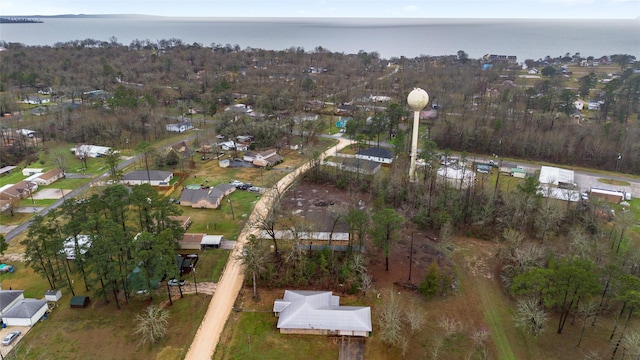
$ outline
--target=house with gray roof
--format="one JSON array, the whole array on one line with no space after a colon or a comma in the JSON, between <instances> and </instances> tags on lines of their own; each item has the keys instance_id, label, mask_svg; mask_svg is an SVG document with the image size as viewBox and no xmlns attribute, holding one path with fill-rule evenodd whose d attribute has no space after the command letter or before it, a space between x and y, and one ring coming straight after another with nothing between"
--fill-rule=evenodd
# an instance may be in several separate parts
<instances>
[{"instance_id":1,"label":"house with gray roof","mask_svg":"<svg viewBox=\"0 0 640 360\"><path fill-rule=\"evenodd\" d=\"M128 185L139 185L148 183L152 186L167 186L170 182L173 177L173 173L169 171L151 170L148 171L143 169L144 170L135 170L124 175L121 180L122 183Z\"/></svg>"},{"instance_id":2,"label":"house with gray roof","mask_svg":"<svg viewBox=\"0 0 640 360\"><path fill-rule=\"evenodd\" d=\"M348 306L339 306L340 297L332 295L331 291L285 290L284 298L275 300L273 310L278 319L277 327L281 333L290 334L306 334L352 336L367 337L371 335L372 327L370 307Z\"/></svg>"},{"instance_id":3,"label":"house with gray roof","mask_svg":"<svg viewBox=\"0 0 640 360\"><path fill-rule=\"evenodd\" d=\"M359 151L355 154L355 158L360 159L372 161L384 164L391 164L393 161L393 154L391 150L385 148L375 147L364 149Z\"/></svg>"},{"instance_id":4,"label":"house with gray roof","mask_svg":"<svg viewBox=\"0 0 640 360\"><path fill-rule=\"evenodd\" d=\"M20 300L4 313L2 315L2 321L9 326L34 326L48 310L48 304L47 300L42 300L27 298Z\"/></svg>"},{"instance_id":5,"label":"house with gray roof","mask_svg":"<svg viewBox=\"0 0 640 360\"><path fill-rule=\"evenodd\" d=\"M7 311L20 300L24 299L24 290L0 290L0 315L4 314Z\"/></svg>"},{"instance_id":6,"label":"house with gray roof","mask_svg":"<svg viewBox=\"0 0 640 360\"><path fill-rule=\"evenodd\" d=\"M179 203L182 206L189 206L193 208L206 208L215 209L219 207L224 197L232 193L236 188L229 184L221 184L212 188L191 189L185 188L180 196Z\"/></svg>"}]
</instances>

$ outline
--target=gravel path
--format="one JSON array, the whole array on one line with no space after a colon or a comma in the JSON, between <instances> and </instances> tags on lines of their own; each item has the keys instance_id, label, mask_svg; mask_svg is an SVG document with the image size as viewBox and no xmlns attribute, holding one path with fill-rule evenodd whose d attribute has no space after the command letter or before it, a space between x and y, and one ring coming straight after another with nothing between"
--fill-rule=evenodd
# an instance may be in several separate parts
<instances>
[{"instance_id":1,"label":"gravel path","mask_svg":"<svg viewBox=\"0 0 640 360\"><path fill-rule=\"evenodd\" d=\"M223 273L219 281L207 311L190 347L185 358L187 360L195 360L210 359L213 355L223 329L230 314L237 295L241 289L244 278L244 269L239 258L249 234L258 234L258 229L252 228L251 224L255 223L258 218L266 216L274 201L299 176L309 169L311 163L306 163L284 177L272 188L267 191L256 204L247 224L239 235L235 246L229 258ZM340 139L338 144L323 153L321 157L332 156L345 147L351 144L352 140Z\"/></svg>"}]
</instances>

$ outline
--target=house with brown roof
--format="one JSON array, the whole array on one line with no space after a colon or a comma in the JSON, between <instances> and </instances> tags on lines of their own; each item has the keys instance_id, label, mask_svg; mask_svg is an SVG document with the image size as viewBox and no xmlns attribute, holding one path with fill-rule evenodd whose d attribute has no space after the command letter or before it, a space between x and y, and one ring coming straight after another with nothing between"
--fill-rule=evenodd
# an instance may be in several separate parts
<instances>
[{"instance_id":1,"label":"house with brown roof","mask_svg":"<svg viewBox=\"0 0 640 360\"><path fill-rule=\"evenodd\" d=\"M181 250L182 249L197 250L201 249L201 244L203 237L206 235L202 233L185 233L183 237L179 242Z\"/></svg>"},{"instance_id":2,"label":"house with brown roof","mask_svg":"<svg viewBox=\"0 0 640 360\"><path fill-rule=\"evenodd\" d=\"M283 157L277 153L276 149L268 149L261 152L256 153L254 159L252 163L256 166L265 167L269 167L279 163L283 161Z\"/></svg>"},{"instance_id":3,"label":"house with brown roof","mask_svg":"<svg viewBox=\"0 0 640 360\"><path fill-rule=\"evenodd\" d=\"M37 184L42 186L49 185L60 179L64 178L65 176L62 170L60 169L53 169L44 173L33 179L33 182L37 183Z\"/></svg>"},{"instance_id":4,"label":"house with brown roof","mask_svg":"<svg viewBox=\"0 0 640 360\"><path fill-rule=\"evenodd\" d=\"M179 242L181 249L186 250L203 250L209 248L219 248L223 237L222 235L211 235L199 233L185 233L182 240Z\"/></svg>"},{"instance_id":5,"label":"house with brown roof","mask_svg":"<svg viewBox=\"0 0 640 360\"><path fill-rule=\"evenodd\" d=\"M17 199L22 199L27 197L33 192L37 191L38 185L33 182L21 181L21 182L8 186L4 187L0 192L0 199L8 200L13 201Z\"/></svg>"},{"instance_id":6,"label":"house with brown roof","mask_svg":"<svg viewBox=\"0 0 640 360\"><path fill-rule=\"evenodd\" d=\"M174 144L167 148L166 153L167 154L171 152L173 152L177 154L179 158L183 159L188 157L192 155L193 154L193 150L189 147L185 141L181 141L175 144Z\"/></svg>"},{"instance_id":7,"label":"house with brown roof","mask_svg":"<svg viewBox=\"0 0 640 360\"><path fill-rule=\"evenodd\" d=\"M247 162L252 162L255 160L256 156L256 152L252 151L246 151L243 155L243 160Z\"/></svg>"}]
</instances>

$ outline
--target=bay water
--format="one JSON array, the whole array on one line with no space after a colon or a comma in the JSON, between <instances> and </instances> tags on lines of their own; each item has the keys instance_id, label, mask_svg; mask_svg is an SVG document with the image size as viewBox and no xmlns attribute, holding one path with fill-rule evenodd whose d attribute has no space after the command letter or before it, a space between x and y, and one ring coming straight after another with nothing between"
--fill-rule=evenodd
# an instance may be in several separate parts
<instances>
[{"instance_id":1,"label":"bay water","mask_svg":"<svg viewBox=\"0 0 640 360\"><path fill-rule=\"evenodd\" d=\"M179 18L131 15L107 15L103 16L29 17L42 20L42 23L0 24L0 40L28 45L47 45L74 40L93 39L107 42L112 38L127 46L135 39L153 41L176 38L188 44L197 43L203 46L216 44L276 50L301 47L308 51L321 47L329 51L346 53L377 52L382 58L451 55L463 50L472 58L479 58L486 54L515 55L520 63L529 58L534 60L580 53L582 57L593 56L597 58L614 54L630 54L640 59L640 20L573 20L503 19L383 19L337 18Z\"/></svg>"}]
</instances>

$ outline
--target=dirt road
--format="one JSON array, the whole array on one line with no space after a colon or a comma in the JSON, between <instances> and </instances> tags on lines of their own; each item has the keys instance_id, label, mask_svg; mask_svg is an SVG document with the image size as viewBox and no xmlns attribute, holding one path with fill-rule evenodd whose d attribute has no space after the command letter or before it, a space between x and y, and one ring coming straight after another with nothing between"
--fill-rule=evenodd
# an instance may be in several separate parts
<instances>
[{"instance_id":1,"label":"dirt road","mask_svg":"<svg viewBox=\"0 0 640 360\"><path fill-rule=\"evenodd\" d=\"M256 204L253 211L246 224L247 224L239 235L235 246L229 258L223 273L219 281L207 311L190 347L185 358L187 360L196 360L211 359L216 347L225 324L231 312L236 297L241 289L244 278L244 269L238 257L241 253L249 235L259 233L251 225L258 219L267 215L276 197L283 193L286 188L291 185L296 178L308 170L311 164L306 163L294 171L288 174L264 194ZM340 138L338 144L324 152L320 157L332 156L345 147L351 144L351 140Z\"/></svg>"}]
</instances>

